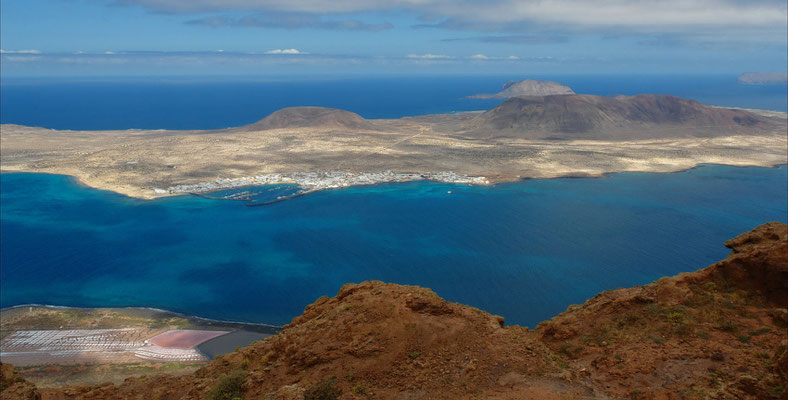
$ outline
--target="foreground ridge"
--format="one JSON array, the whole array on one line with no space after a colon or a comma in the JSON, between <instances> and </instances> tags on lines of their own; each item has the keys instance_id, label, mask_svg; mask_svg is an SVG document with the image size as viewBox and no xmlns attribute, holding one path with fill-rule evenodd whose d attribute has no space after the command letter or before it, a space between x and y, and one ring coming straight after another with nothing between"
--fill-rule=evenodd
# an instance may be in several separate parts
<instances>
[{"instance_id":1,"label":"foreground ridge","mask_svg":"<svg viewBox=\"0 0 788 400\"><path fill-rule=\"evenodd\" d=\"M397 399L523 399L639 398L644 399L695 398L740 399L784 398L788 379L788 341L786 337L788 293L788 226L773 221L724 243L733 252L724 260L696 272L667 277L647 285L604 292L536 327L504 326L504 319L471 307L445 301L429 289L371 281L345 285L334 298L321 297L277 335L217 359L193 374L182 376L161 375L127 379L123 384L58 388L37 388L20 378L9 364L2 365L2 399L130 398L135 399L215 399L239 397L249 399L343 399L366 398Z\"/></svg>"}]
</instances>

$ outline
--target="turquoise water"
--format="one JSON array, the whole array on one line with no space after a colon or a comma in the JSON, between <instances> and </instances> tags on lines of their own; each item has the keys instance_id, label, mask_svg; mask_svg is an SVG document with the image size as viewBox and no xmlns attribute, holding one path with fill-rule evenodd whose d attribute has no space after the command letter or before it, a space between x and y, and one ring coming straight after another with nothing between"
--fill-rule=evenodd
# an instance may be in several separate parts
<instances>
[{"instance_id":1,"label":"turquoise water","mask_svg":"<svg viewBox=\"0 0 788 400\"><path fill-rule=\"evenodd\" d=\"M65 176L34 174L3 174L0 178L0 275L2 308L30 302L74 306L153 306L205 317L280 324L287 323L320 295L334 295L343 283L373 279L431 287L441 296L505 316L508 322L532 326L603 290L648 283L660 277L701 268L729 254L722 242L769 220L786 221L788 167L748 168L705 166L675 174L624 173L602 178L536 180L482 187L423 182L378 185L320 192L264 207L245 207L242 202L203 199L189 196L145 201L84 187Z\"/></svg>"}]
</instances>

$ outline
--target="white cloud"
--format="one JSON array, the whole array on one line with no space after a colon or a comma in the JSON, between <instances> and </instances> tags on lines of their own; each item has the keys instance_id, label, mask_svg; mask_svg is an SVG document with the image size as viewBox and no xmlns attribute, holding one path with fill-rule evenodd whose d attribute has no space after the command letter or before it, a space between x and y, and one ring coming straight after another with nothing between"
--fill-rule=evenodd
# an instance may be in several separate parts
<instances>
[{"instance_id":1,"label":"white cloud","mask_svg":"<svg viewBox=\"0 0 788 400\"><path fill-rule=\"evenodd\" d=\"M215 28L224 27L249 27L291 29L312 29L335 30L378 32L394 28L391 23L367 23L353 19L324 18L320 14L286 11L267 11L250 14L235 18L221 15L214 15L186 21L186 24L207 26Z\"/></svg>"},{"instance_id":2,"label":"white cloud","mask_svg":"<svg viewBox=\"0 0 788 400\"><path fill-rule=\"evenodd\" d=\"M32 49L28 50L8 50L0 49L0 54L41 54L41 51Z\"/></svg>"},{"instance_id":3,"label":"white cloud","mask_svg":"<svg viewBox=\"0 0 788 400\"><path fill-rule=\"evenodd\" d=\"M467 58L474 60L520 60L520 57L514 56L503 57L497 56L489 56L482 54L476 54L469 57Z\"/></svg>"},{"instance_id":4,"label":"white cloud","mask_svg":"<svg viewBox=\"0 0 788 400\"><path fill-rule=\"evenodd\" d=\"M426 54L409 54L405 57L415 59L449 59L454 57L452 57L447 55L433 54L428 53Z\"/></svg>"},{"instance_id":5,"label":"white cloud","mask_svg":"<svg viewBox=\"0 0 788 400\"><path fill-rule=\"evenodd\" d=\"M32 56L27 54L19 55L12 55L14 54L8 55L7 53L3 53L2 59L4 62L15 63L31 63L38 62L44 57L36 55Z\"/></svg>"},{"instance_id":6,"label":"white cloud","mask_svg":"<svg viewBox=\"0 0 788 400\"><path fill-rule=\"evenodd\" d=\"M594 1L572 0L554 0L541 3L511 1L508 5L514 7L513 19L519 19L530 14L534 19L542 21L594 26L652 27L657 26L666 27L708 25L730 25L734 26L751 25L755 26L785 24L786 12L785 2L740 2L725 0L664 0L659 2L640 0L612 0ZM504 20L508 19L504 13L499 15Z\"/></svg>"},{"instance_id":7,"label":"white cloud","mask_svg":"<svg viewBox=\"0 0 788 400\"><path fill-rule=\"evenodd\" d=\"M331 14L404 9L437 20L448 18L459 24L531 23L546 24L568 28L580 26L593 27L624 27L640 30L646 27L660 27L664 30L673 30L680 27L702 30L707 26L750 26L756 28L767 26L778 26L784 28L788 9L784 0L541 0L505 0L465 1L460 4L451 0L345 0L341 1L307 0L294 1L290 0L117 0L112 2L128 5L139 5L158 12L184 13L240 11L259 12L292 12L318 14Z\"/></svg>"},{"instance_id":8,"label":"white cloud","mask_svg":"<svg viewBox=\"0 0 788 400\"><path fill-rule=\"evenodd\" d=\"M266 54L276 54L293 55L304 54L308 54L308 53L300 51L296 49L275 49L264 52Z\"/></svg>"},{"instance_id":9,"label":"white cloud","mask_svg":"<svg viewBox=\"0 0 788 400\"><path fill-rule=\"evenodd\" d=\"M315 0L300 0L296 1L290 0L108 0L109 4L139 5L159 12L178 13L195 13L217 11L275 11L317 13L347 13L418 6L436 2L432 0L349 0L337 1Z\"/></svg>"}]
</instances>

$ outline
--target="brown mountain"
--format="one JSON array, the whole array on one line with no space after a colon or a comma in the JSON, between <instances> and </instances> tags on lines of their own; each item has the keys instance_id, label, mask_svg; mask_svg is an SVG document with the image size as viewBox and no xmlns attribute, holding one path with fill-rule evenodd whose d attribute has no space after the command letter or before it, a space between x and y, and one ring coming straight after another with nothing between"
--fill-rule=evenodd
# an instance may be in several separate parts
<instances>
[{"instance_id":1,"label":"brown mountain","mask_svg":"<svg viewBox=\"0 0 788 400\"><path fill-rule=\"evenodd\" d=\"M551 95L574 94L572 89L564 85L555 82L526 79L522 81L510 81L504 84L500 92L493 94L479 94L466 97L472 99L505 99L520 96L544 96Z\"/></svg>"},{"instance_id":2,"label":"brown mountain","mask_svg":"<svg viewBox=\"0 0 788 400\"><path fill-rule=\"evenodd\" d=\"M358 130L374 130L375 128L373 123L354 113L347 111L338 109L319 107L291 107L279 110L271 114L258 122L242 127L246 130L263 130L289 128L310 128L333 129Z\"/></svg>"},{"instance_id":3,"label":"brown mountain","mask_svg":"<svg viewBox=\"0 0 788 400\"><path fill-rule=\"evenodd\" d=\"M8 365L2 365L2 398L85 399L338 399L376 398L385 399L672 399L677 398L754 399L785 399L788 368L788 226L773 221L724 243L733 250L725 260L693 273L664 278L644 286L605 292L532 329L504 325L504 319L471 307L445 301L428 289L375 282L345 285L334 298L321 297L277 335L217 359L190 376L161 375L127 379L123 384L60 388L36 388L19 377Z\"/></svg>"},{"instance_id":4,"label":"brown mountain","mask_svg":"<svg viewBox=\"0 0 788 400\"><path fill-rule=\"evenodd\" d=\"M515 97L465 123L465 135L475 137L506 136L535 139L546 138L569 139L599 139L618 140L672 137L707 137L762 133L776 128L773 122L753 113L743 110L707 106L695 101L667 95L646 95L607 97L575 94L566 95Z\"/></svg>"}]
</instances>

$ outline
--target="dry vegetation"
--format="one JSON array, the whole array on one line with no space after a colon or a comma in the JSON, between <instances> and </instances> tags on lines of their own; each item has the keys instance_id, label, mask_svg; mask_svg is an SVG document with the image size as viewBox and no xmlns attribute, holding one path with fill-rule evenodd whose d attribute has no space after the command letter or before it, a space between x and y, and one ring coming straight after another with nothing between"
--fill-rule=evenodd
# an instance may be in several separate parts
<instances>
[{"instance_id":1,"label":"dry vegetation","mask_svg":"<svg viewBox=\"0 0 788 400\"><path fill-rule=\"evenodd\" d=\"M486 114L492 113L495 123L507 126L509 119L522 122L514 110L429 116L391 120L365 120L354 114L338 110L321 111L317 117L311 107L309 112L287 109L273 114L259 123L245 127L212 131L59 131L14 125L2 125L0 161L4 172L21 171L73 175L86 185L141 198L152 198L167 195L153 191L177 185L202 183L220 178L237 178L276 173L325 172L375 173L390 170L399 173L434 173L445 171L489 178L493 182L531 178L549 178L565 176L599 176L605 173L628 171L672 172L690 168L701 163L718 163L732 165L769 166L788 162L785 114L772 112L748 114L762 122L756 127L701 126L697 124L667 123L663 125L642 122L613 129L597 110L592 110L589 125L601 118L606 124L599 132L561 133L563 140L546 140L537 138L555 136L555 132L539 132L543 123L551 126L564 119L561 115L525 121L535 130L494 129L487 127ZM714 108L696 105L709 113Z\"/></svg>"}]
</instances>

